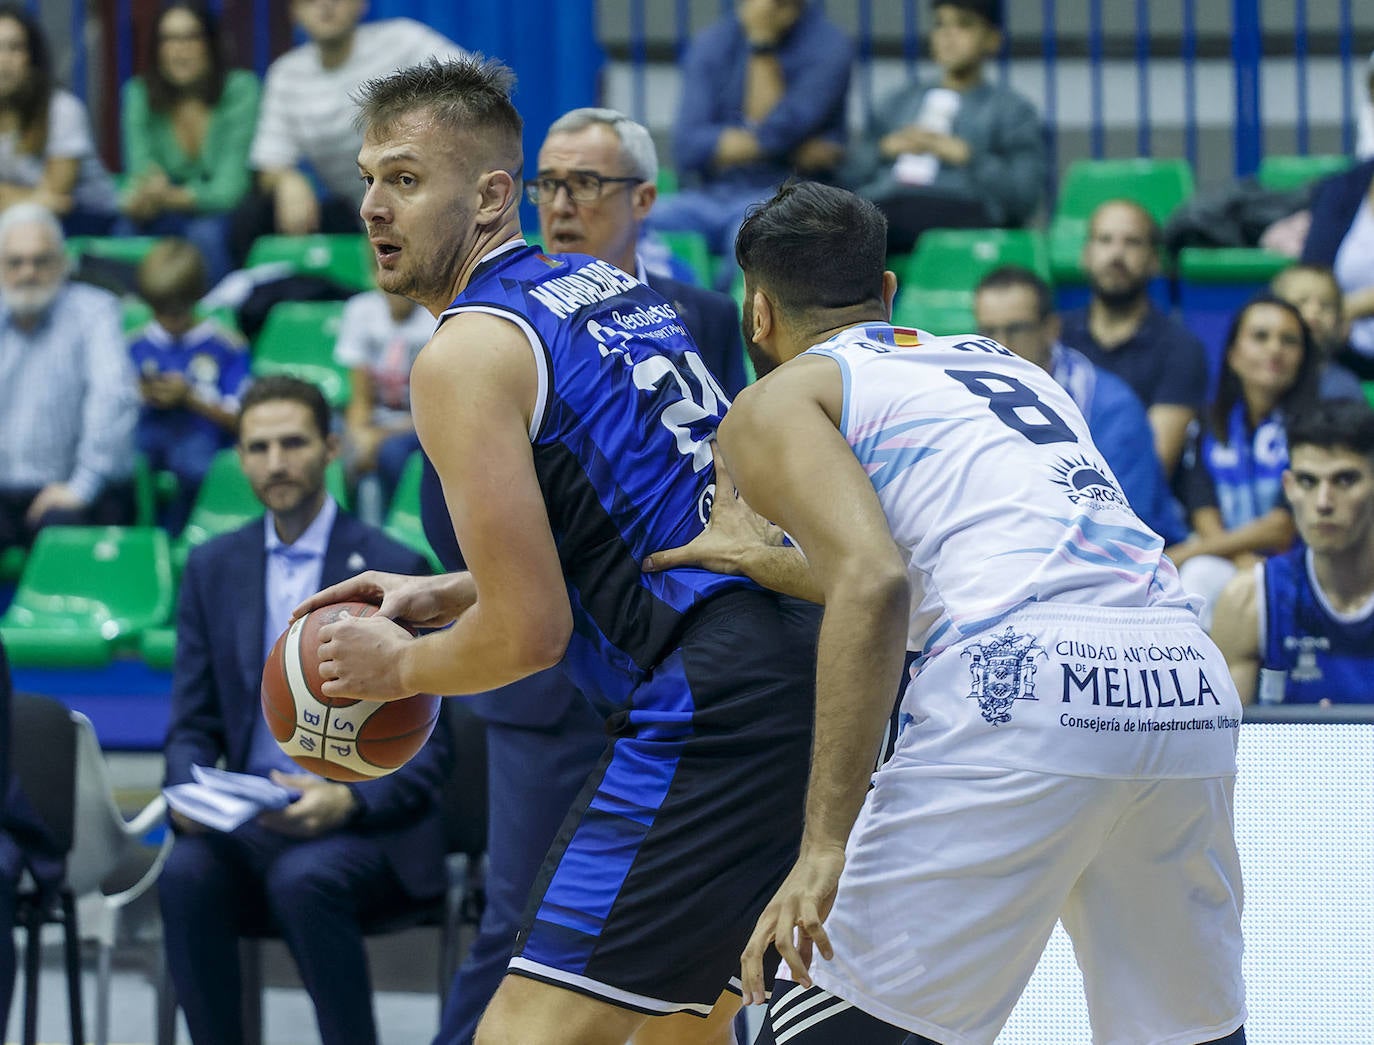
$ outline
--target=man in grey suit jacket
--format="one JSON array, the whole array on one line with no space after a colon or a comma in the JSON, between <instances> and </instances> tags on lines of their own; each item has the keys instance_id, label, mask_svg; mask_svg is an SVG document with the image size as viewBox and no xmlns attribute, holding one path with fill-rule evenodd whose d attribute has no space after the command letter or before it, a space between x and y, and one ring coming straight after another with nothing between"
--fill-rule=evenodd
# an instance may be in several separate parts
<instances>
[{"instance_id":1,"label":"man in grey suit jacket","mask_svg":"<svg viewBox=\"0 0 1374 1045\"><path fill-rule=\"evenodd\" d=\"M303 597L366 569L415 574L429 572L422 557L340 510L324 488L324 472L336 449L327 405L316 386L283 376L261 379L244 396L239 420L239 456L255 493L268 510L264 517L196 548L189 558L180 593L170 727L165 746L167 785L191 780L191 767L223 761L228 770L266 775L301 794L286 809L262 814L229 834L213 831L175 812L171 816L178 836L158 883L169 969L195 1045L242 1042L238 937L243 928L267 924L284 938L315 1006L320 1038L327 1045L371 1045L377 1040L361 920L441 895L446 886L439 793L453 762L448 730L441 724L422 751L391 775L358 784L335 783L303 772L282 753L263 723L259 701L260 676L267 651Z\"/></svg>"}]
</instances>

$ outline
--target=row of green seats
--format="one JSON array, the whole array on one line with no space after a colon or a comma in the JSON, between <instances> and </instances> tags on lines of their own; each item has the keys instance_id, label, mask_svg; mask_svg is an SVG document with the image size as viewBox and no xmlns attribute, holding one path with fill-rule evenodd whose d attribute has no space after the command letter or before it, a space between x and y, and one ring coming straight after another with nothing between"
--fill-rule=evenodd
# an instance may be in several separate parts
<instances>
[{"instance_id":1,"label":"row of green seats","mask_svg":"<svg viewBox=\"0 0 1374 1045\"><path fill-rule=\"evenodd\" d=\"M218 454L198 495L185 531L175 542L158 527L49 527L40 531L20 573L11 605L0 619L0 633L12 663L22 666L94 667L106 664L115 656L136 654L155 667L170 667L176 638L171 624L177 582L192 547L259 517L263 512L231 449ZM407 464L383 529L395 539L424 554L435 570L442 568L424 536L419 504L422 460L417 452ZM342 469L335 461L326 474L326 486L341 504L348 504Z\"/></svg>"}]
</instances>

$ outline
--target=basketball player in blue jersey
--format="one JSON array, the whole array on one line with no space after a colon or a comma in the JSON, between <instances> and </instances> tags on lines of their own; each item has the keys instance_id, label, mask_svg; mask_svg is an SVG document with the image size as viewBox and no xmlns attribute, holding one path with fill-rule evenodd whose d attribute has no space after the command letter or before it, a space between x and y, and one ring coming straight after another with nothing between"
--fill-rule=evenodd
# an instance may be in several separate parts
<instances>
[{"instance_id":1,"label":"basketball player in blue jersey","mask_svg":"<svg viewBox=\"0 0 1374 1045\"><path fill-rule=\"evenodd\" d=\"M800 985L774 997L762 1043L992 1045L1061 918L1077 949L1095 1041L1153 1045L1244 1042L1239 870L1231 813L1240 704L1220 653L1203 632L1159 538L1136 518L1067 393L1045 372L987 337L937 337L887 322L896 277L884 271L885 219L870 203L835 188L801 182L785 187L744 222L735 250L745 276L745 340L770 374L740 394L719 430L719 446L744 502L795 538L810 571L780 584L822 599L814 747L800 859L765 910L741 959L745 1001L763 1001L767 947L777 945ZM874 773L875 755L904 674L894 751ZM780 550L770 546L744 570L772 586Z\"/></svg>"},{"instance_id":2,"label":"basketball player in blue jersey","mask_svg":"<svg viewBox=\"0 0 1374 1045\"><path fill-rule=\"evenodd\" d=\"M303 607L359 596L380 602L382 616L451 627L413 639L390 619L322 632L324 694L385 701L419 691L459 694L491 690L561 661L579 690L600 699L610 746L547 858L505 979L476 1033L481 1045L733 1043L731 1020L738 1007L737 958L754 920L797 854L802 810L795 785L808 763L818 608L734 577L693 568L644 575L639 563L653 549L691 541L709 518L714 479L711 439L727 404L670 304L631 275L586 255L549 256L523 240L518 220L521 121L509 98L511 74L497 62L472 59L415 67L367 84L359 91L364 140L358 166L368 189L362 206L383 289L418 300L440 320L411 373L416 432L438 473L468 570L424 585L376 573L328 590Z\"/></svg>"},{"instance_id":3,"label":"basketball player in blue jersey","mask_svg":"<svg viewBox=\"0 0 1374 1045\"><path fill-rule=\"evenodd\" d=\"M1360 400L1333 400L1320 403L1294 419L1288 429L1290 464L1283 476L1283 489L1302 541L1293 551L1268 559L1234 578L1218 599L1212 635L1225 656L1243 700L1267 703L1374 703L1374 411Z\"/></svg>"}]
</instances>

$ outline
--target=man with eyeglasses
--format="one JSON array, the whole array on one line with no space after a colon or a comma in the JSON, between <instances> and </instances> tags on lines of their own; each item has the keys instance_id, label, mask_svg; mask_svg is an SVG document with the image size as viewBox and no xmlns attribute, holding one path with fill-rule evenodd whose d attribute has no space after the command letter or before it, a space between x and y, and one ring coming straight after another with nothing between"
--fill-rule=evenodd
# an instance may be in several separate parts
<instances>
[{"instance_id":1,"label":"man with eyeglasses","mask_svg":"<svg viewBox=\"0 0 1374 1045\"><path fill-rule=\"evenodd\" d=\"M728 395L735 396L746 384L743 346L740 333L738 310L730 297L648 271L638 252L642 228L656 204L658 161L648 129L613 109L579 108L564 114L551 125L537 158L537 175L525 185L528 197L538 208L543 245L551 252L587 254L609 262L640 279L672 303L696 344L701 357Z\"/></svg>"},{"instance_id":2,"label":"man with eyeglasses","mask_svg":"<svg viewBox=\"0 0 1374 1045\"><path fill-rule=\"evenodd\" d=\"M11 546L28 546L41 526L56 524L115 524L132 520L130 476L139 398L123 336L118 300L104 289L68 282L62 227L54 215L37 203L20 203L0 214L0 552Z\"/></svg>"},{"instance_id":3,"label":"man with eyeglasses","mask_svg":"<svg viewBox=\"0 0 1374 1045\"><path fill-rule=\"evenodd\" d=\"M1143 405L1125 381L1093 364L1087 357L1059 341L1060 321L1053 311L1052 290L1037 274L1017 266L1003 266L986 274L975 289L974 310L978 333L999 343L1050 373L1073 399L1087 421L1095 443L1118 482L1122 493L1140 518L1168 543L1185 538L1188 531L1180 510L1169 491L1153 444L1152 431Z\"/></svg>"}]
</instances>

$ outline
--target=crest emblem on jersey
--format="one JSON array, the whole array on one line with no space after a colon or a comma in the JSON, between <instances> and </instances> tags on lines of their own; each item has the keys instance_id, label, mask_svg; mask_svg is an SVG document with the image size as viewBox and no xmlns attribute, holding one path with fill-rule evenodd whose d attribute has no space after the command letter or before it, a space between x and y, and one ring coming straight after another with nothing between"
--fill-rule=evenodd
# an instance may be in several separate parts
<instances>
[{"instance_id":1,"label":"crest emblem on jersey","mask_svg":"<svg viewBox=\"0 0 1374 1045\"><path fill-rule=\"evenodd\" d=\"M1054 467L1056 485L1060 486L1072 504L1105 510L1129 508L1128 501L1112 479L1108 477L1105 466L1084 456L1080 455L1072 458L1061 458Z\"/></svg>"},{"instance_id":2,"label":"crest emblem on jersey","mask_svg":"<svg viewBox=\"0 0 1374 1045\"><path fill-rule=\"evenodd\" d=\"M1034 687L1037 657L1049 657L1032 635L1016 633L1009 625L1005 631L984 642L970 644L963 649L961 655L970 658L971 688L968 698L977 700L981 714L988 723L995 726L1010 722L1012 706L1018 700L1035 700Z\"/></svg>"}]
</instances>

